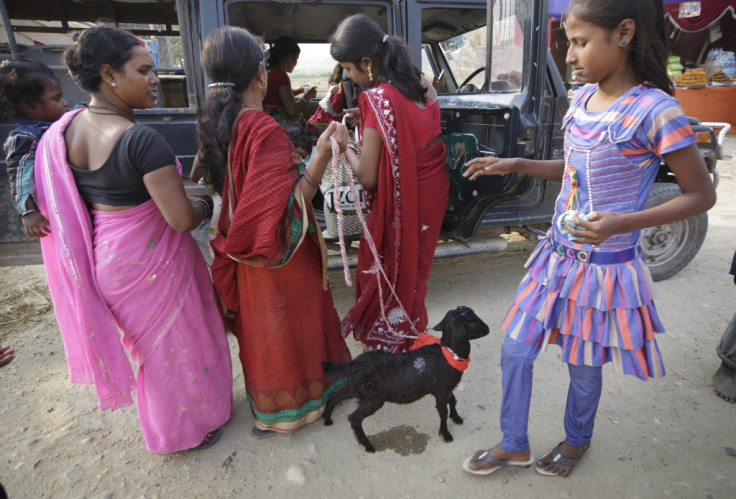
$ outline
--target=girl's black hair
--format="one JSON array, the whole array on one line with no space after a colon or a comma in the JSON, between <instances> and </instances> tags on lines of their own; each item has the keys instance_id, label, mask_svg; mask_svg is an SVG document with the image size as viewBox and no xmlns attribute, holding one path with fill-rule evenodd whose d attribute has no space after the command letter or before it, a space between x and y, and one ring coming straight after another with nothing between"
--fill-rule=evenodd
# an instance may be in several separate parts
<instances>
[{"instance_id":1,"label":"girl's black hair","mask_svg":"<svg viewBox=\"0 0 736 499\"><path fill-rule=\"evenodd\" d=\"M337 28L331 39L330 54L336 61L343 63L350 62L356 66L357 70L363 72L360 65L361 59L367 57L373 60L377 67L371 71L378 82L389 82L411 101L424 102L426 92L421 83L422 73L415 64L407 46L400 38L392 36L387 37L385 41L383 29L369 17L363 14L356 14L343 20Z\"/></svg>"},{"instance_id":2,"label":"girl's black hair","mask_svg":"<svg viewBox=\"0 0 736 499\"><path fill-rule=\"evenodd\" d=\"M343 79L343 72L344 70L338 62L335 67L328 81L329 85L333 86L341 83Z\"/></svg>"},{"instance_id":3,"label":"girl's black hair","mask_svg":"<svg viewBox=\"0 0 736 499\"><path fill-rule=\"evenodd\" d=\"M25 58L14 60L7 60L0 64L0 121L4 122L8 120L13 113L20 114L19 104L23 102L41 102L46 86L53 82L59 82L52 70L44 64Z\"/></svg>"},{"instance_id":4,"label":"girl's black hair","mask_svg":"<svg viewBox=\"0 0 736 499\"><path fill-rule=\"evenodd\" d=\"M100 70L104 65L108 65L114 70L120 72L127 61L131 59L133 47L142 45L139 39L127 31L105 26L96 26L76 33L74 37L75 45L64 52L64 60L74 81L85 90L92 92L97 91L102 81Z\"/></svg>"},{"instance_id":5,"label":"girl's black hair","mask_svg":"<svg viewBox=\"0 0 736 499\"><path fill-rule=\"evenodd\" d=\"M292 121L284 121L281 125L286 132L291 142L295 148L303 148L307 153L308 157L311 153L313 146L312 140L307 133L305 127L300 123Z\"/></svg>"},{"instance_id":6,"label":"girl's black hair","mask_svg":"<svg viewBox=\"0 0 736 499\"><path fill-rule=\"evenodd\" d=\"M637 81L653 85L671 95L673 91L672 84L667 74L666 65L667 54L663 4L662 0L572 0L565 15L573 15L582 21L587 22L608 30L613 31L624 19L632 19L636 25L634 37L629 45L629 56Z\"/></svg>"},{"instance_id":7,"label":"girl's black hair","mask_svg":"<svg viewBox=\"0 0 736 499\"><path fill-rule=\"evenodd\" d=\"M213 187L218 194L222 194L226 170L229 146L232 138L233 125L240 111L242 102L240 94L246 88L257 74L264 55L262 45L246 29L230 26L223 26L210 33L206 38L203 45L201 63L207 78L213 83L232 83L234 86L210 86L206 101L200 111L198 131L200 143L200 161L205 170L204 180Z\"/></svg>"},{"instance_id":8,"label":"girl's black hair","mask_svg":"<svg viewBox=\"0 0 736 499\"><path fill-rule=\"evenodd\" d=\"M287 36L282 36L276 40L272 47L268 50L267 63L267 69L274 69L278 68L281 61L287 57L294 55L299 55L301 50L294 38Z\"/></svg>"}]
</instances>

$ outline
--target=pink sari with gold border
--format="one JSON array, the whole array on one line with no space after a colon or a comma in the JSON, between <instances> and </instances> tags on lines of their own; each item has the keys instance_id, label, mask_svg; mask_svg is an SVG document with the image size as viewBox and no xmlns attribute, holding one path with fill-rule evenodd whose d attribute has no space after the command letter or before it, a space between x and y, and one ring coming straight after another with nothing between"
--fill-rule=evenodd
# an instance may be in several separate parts
<instances>
[{"instance_id":1,"label":"pink sari with gold border","mask_svg":"<svg viewBox=\"0 0 736 499\"><path fill-rule=\"evenodd\" d=\"M137 388L137 402L141 427L149 452L164 454L189 449L200 444L208 432L218 428L229 419L232 400L232 375L229 348L216 304L209 274L196 244L189 233L179 233L167 224L153 200L120 212L89 212L77 189L66 156L64 131L78 111L68 113L50 127L39 143L35 167L39 209L50 221L51 235L40 239L49 287L65 349L72 383L95 384L99 409L113 409L132 404L131 391ZM126 348L138 368L137 379L126 354Z\"/></svg>"}]
</instances>

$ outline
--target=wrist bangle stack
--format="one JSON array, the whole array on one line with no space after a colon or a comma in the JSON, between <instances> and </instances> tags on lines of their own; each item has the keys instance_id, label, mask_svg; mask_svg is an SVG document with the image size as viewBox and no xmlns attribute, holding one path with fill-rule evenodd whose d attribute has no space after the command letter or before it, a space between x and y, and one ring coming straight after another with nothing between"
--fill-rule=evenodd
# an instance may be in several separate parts
<instances>
[{"instance_id":1,"label":"wrist bangle stack","mask_svg":"<svg viewBox=\"0 0 736 499\"><path fill-rule=\"evenodd\" d=\"M193 208L201 213L203 219L211 218L212 214L210 208L207 202L201 199L195 199L190 201ZM201 211L196 207L202 207Z\"/></svg>"},{"instance_id":2,"label":"wrist bangle stack","mask_svg":"<svg viewBox=\"0 0 736 499\"><path fill-rule=\"evenodd\" d=\"M346 149L350 149L358 155L360 155L358 142L352 141L348 141L346 148Z\"/></svg>"},{"instance_id":3,"label":"wrist bangle stack","mask_svg":"<svg viewBox=\"0 0 736 499\"><path fill-rule=\"evenodd\" d=\"M317 189L319 189L320 185L320 184L315 181L314 180L309 174L308 169L305 169L304 175L303 177L306 181L308 184Z\"/></svg>"}]
</instances>

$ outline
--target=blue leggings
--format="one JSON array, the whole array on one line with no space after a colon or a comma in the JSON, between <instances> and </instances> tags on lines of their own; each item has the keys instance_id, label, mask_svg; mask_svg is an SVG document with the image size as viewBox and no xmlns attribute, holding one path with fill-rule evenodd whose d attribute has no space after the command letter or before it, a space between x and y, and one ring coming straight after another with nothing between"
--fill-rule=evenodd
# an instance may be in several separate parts
<instances>
[{"instance_id":1,"label":"blue leggings","mask_svg":"<svg viewBox=\"0 0 736 499\"><path fill-rule=\"evenodd\" d=\"M501 361L503 394L500 419L503 436L501 447L508 452L520 452L530 449L527 432L533 373L533 365L541 347L530 346L507 337L502 346ZM570 381L565 412L564 423L567 442L579 447L590 442L592 438L594 422L602 390L602 367L580 366L568 365Z\"/></svg>"}]
</instances>

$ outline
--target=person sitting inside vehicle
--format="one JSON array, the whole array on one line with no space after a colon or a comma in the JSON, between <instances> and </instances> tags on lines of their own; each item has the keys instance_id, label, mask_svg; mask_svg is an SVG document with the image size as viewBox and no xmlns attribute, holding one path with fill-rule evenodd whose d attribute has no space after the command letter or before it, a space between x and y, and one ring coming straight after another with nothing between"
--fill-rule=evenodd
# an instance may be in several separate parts
<instances>
[{"instance_id":1,"label":"person sitting inside vehicle","mask_svg":"<svg viewBox=\"0 0 736 499\"><path fill-rule=\"evenodd\" d=\"M267 61L268 77L266 96L263 101L263 109L280 123L286 120L297 121L305 121L303 113L307 105L316 95L316 87L305 86L298 88L292 88L288 74L294 70L300 54L300 49L296 41L292 37L285 36L279 38L268 51ZM304 93L303 97L296 99L295 96Z\"/></svg>"},{"instance_id":2,"label":"person sitting inside vehicle","mask_svg":"<svg viewBox=\"0 0 736 499\"><path fill-rule=\"evenodd\" d=\"M330 87L326 96L320 101L317 109L312 115L307 122L307 131L316 135L321 134L332 121L340 121L344 115L345 99L345 93L343 89L343 67L338 63L333 70L328 83Z\"/></svg>"}]
</instances>

